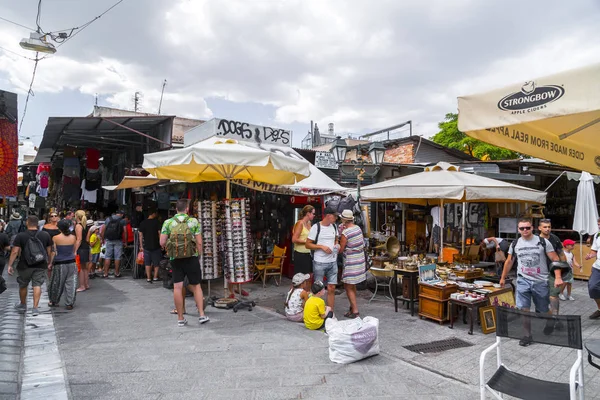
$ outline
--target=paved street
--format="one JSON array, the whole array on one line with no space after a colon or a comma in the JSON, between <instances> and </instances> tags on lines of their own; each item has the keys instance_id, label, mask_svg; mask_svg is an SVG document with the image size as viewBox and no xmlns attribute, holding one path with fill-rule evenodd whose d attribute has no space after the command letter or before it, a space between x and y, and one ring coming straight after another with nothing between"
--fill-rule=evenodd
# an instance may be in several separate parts
<instances>
[{"instance_id":1,"label":"paved street","mask_svg":"<svg viewBox=\"0 0 600 400\"><path fill-rule=\"evenodd\" d=\"M76 310L68 312L62 308L53 312L59 352L48 356L60 357L60 369L54 361L43 375L54 377L48 384L43 378L35 389L46 390L46 398L99 399L172 399L178 398L234 399L359 398L477 399L478 361L480 351L494 341L494 335L483 335L477 326L473 336L467 335L467 327L460 322L451 331L448 326L412 317L405 308L395 313L391 301L377 301L367 304L367 292L359 292L361 316L371 315L380 318L380 337L381 355L351 365L338 365L329 361L327 336L287 321L279 314L289 280L281 287L252 284L245 287L260 306L251 311L242 310L237 313L208 307L209 323L199 326L194 313L188 316L189 325L183 329L176 326L176 317L168 313L172 305L172 294L160 284L151 284L128 277L120 280L94 280L90 291L78 294ZM507 365L518 365L522 372L563 381L567 379L568 364L573 361L574 353L537 345L524 349L514 343L510 344L505 355ZM586 296L584 282L576 282L575 302L563 302L565 312L583 312L584 338L597 336L600 323L586 319L593 306ZM447 338L461 338L474 346L432 354L416 354L402 346ZM587 398L599 398L598 373L586 363ZM341 316L348 305L344 294L336 297L336 313ZM11 314L6 299L16 291L12 286L0 299L5 316ZM21 392L21 399L42 397L24 386ZM0 379L0 388L5 391L15 388L10 379ZM18 340L2 345L0 355L12 351ZM62 388L56 382L64 368L66 387ZM25 359L25 364L21 371L36 372ZM193 302L187 298L188 311L194 309ZM3 398L15 398L15 393L5 393ZM218 294L217 284L213 283L212 294ZM15 321L24 322L17 315Z\"/></svg>"}]
</instances>

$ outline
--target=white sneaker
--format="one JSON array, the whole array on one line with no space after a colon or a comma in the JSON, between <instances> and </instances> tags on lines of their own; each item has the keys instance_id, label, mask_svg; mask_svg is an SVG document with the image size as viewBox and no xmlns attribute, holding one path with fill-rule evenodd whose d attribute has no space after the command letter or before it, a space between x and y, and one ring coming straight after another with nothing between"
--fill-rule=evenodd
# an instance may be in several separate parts
<instances>
[{"instance_id":1,"label":"white sneaker","mask_svg":"<svg viewBox=\"0 0 600 400\"><path fill-rule=\"evenodd\" d=\"M576 300L575 299L573 296L569 296L569 298L568 299L572 301Z\"/></svg>"},{"instance_id":2,"label":"white sneaker","mask_svg":"<svg viewBox=\"0 0 600 400\"><path fill-rule=\"evenodd\" d=\"M209 321L210 320L208 316L200 316L199 319L199 323L202 324L203 324Z\"/></svg>"},{"instance_id":3,"label":"white sneaker","mask_svg":"<svg viewBox=\"0 0 600 400\"><path fill-rule=\"evenodd\" d=\"M559 299L565 301L568 299L561 293L560 295L559 293Z\"/></svg>"}]
</instances>

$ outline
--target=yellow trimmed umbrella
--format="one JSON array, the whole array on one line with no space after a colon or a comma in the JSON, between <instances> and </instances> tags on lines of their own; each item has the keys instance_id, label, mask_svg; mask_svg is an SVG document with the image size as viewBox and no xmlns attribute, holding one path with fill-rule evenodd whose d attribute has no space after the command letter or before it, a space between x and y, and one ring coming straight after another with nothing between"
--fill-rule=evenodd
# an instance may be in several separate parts
<instances>
[{"instance_id":1,"label":"yellow trimmed umbrella","mask_svg":"<svg viewBox=\"0 0 600 400\"><path fill-rule=\"evenodd\" d=\"M458 97L459 114L458 123L459 130L476 139L521 153L595 174L600 173L600 96L600 63L590 66L516 84L508 87L477 95Z\"/></svg>"}]
</instances>

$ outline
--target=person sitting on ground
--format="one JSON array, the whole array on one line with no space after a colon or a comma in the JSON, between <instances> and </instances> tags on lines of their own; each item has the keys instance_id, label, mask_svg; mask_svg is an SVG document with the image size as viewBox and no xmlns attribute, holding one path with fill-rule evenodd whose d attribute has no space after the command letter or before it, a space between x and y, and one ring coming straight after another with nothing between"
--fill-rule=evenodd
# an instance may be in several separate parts
<instances>
[{"instance_id":1,"label":"person sitting on ground","mask_svg":"<svg viewBox=\"0 0 600 400\"><path fill-rule=\"evenodd\" d=\"M304 323L306 327L311 330L318 330L324 328L326 319L333 317L333 313L330 307L325 305L325 301L320 297L324 295L324 283L320 281L315 281L311 288L312 296L306 301L304 309Z\"/></svg>"},{"instance_id":2,"label":"person sitting on ground","mask_svg":"<svg viewBox=\"0 0 600 400\"><path fill-rule=\"evenodd\" d=\"M304 303L308 300L309 296L307 289L310 282L310 274L296 273L292 279L292 287L288 293L286 298L285 307L286 318L291 321L296 322L303 322L304 318Z\"/></svg>"},{"instance_id":3,"label":"person sitting on ground","mask_svg":"<svg viewBox=\"0 0 600 400\"><path fill-rule=\"evenodd\" d=\"M571 239L567 239L563 241L563 253L571 269L571 274L564 279L563 280L564 284L562 285L561 290L559 296L560 300L569 300L574 301L575 299L571 294L572 288L572 284L574 280L573 275L573 268L579 268L580 272L582 272L583 268L577 261L574 256L573 251L576 242ZM567 297L563 293L565 288L567 288Z\"/></svg>"}]
</instances>

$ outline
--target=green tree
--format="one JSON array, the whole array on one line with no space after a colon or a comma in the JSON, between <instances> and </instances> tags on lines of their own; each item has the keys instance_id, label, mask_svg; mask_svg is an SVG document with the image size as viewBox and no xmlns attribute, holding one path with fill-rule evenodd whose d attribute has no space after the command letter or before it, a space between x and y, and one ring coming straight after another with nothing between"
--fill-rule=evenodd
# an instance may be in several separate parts
<instances>
[{"instance_id":1,"label":"green tree","mask_svg":"<svg viewBox=\"0 0 600 400\"><path fill-rule=\"evenodd\" d=\"M519 153L492 145L470 137L458 130L458 114L452 113L447 113L444 120L438 124L440 131L432 137L433 141L438 144L464 152L470 155L483 160L496 160L515 159L519 158Z\"/></svg>"}]
</instances>

